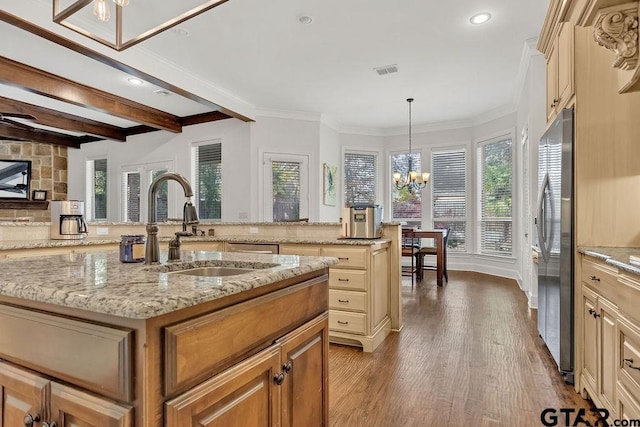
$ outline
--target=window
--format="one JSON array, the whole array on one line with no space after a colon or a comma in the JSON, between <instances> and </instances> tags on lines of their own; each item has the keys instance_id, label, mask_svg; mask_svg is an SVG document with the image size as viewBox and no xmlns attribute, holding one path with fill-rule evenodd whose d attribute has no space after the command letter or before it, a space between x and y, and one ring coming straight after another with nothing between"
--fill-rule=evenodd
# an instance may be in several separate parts
<instances>
[{"instance_id":1,"label":"window","mask_svg":"<svg viewBox=\"0 0 640 427\"><path fill-rule=\"evenodd\" d=\"M480 177L479 182L481 186L479 190L480 200L480 253L487 254L494 254L508 256L512 256L512 194L513 176L512 153L512 138L502 138L481 145L478 149L479 171Z\"/></svg>"},{"instance_id":2,"label":"window","mask_svg":"<svg viewBox=\"0 0 640 427\"><path fill-rule=\"evenodd\" d=\"M87 201L85 206L87 218L91 220L107 220L107 159L96 159L87 161L86 174L87 172Z\"/></svg>"},{"instance_id":3,"label":"window","mask_svg":"<svg viewBox=\"0 0 640 427\"><path fill-rule=\"evenodd\" d=\"M140 195L141 185L139 172L124 172L123 177L123 187L122 191L123 199L123 218L125 222L140 222L141 213L140 210L141 207L140 202Z\"/></svg>"},{"instance_id":4,"label":"window","mask_svg":"<svg viewBox=\"0 0 640 427\"><path fill-rule=\"evenodd\" d=\"M421 227L422 217L422 196L420 191L413 193L406 188L398 190L392 182L392 220L406 222L408 226L416 226ZM391 176L395 173L399 172L402 176L406 176L409 170L409 161L411 158L413 169L421 171L421 157L419 153L397 153L391 155Z\"/></svg>"},{"instance_id":5,"label":"window","mask_svg":"<svg viewBox=\"0 0 640 427\"><path fill-rule=\"evenodd\" d=\"M466 252L467 211L467 188L466 153L465 149L445 151L436 151L432 152L431 184L433 209L432 213L434 229L446 229L451 228L451 233L448 239L448 250Z\"/></svg>"},{"instance_id":6,"label":"window","mask_svg":"<svg viewBox=\"0 0 640 427\"><path fill-rule=\"evenodd\" d=\"M193 185L196 206L198 213L200 219L204 219L221 220L222 176L222 162L221 143L216 143L206 142L192 145L192 174L191 181Z\"/></svg>"},{"instance_id":7,"label":"window","mask_svg":"<svg viewBox=\"0 0 640 427\"><path fill-rule=\"evenodd\" d=\"M344 201L350 205L357 204L376 204L376 198L377 162L377 155L372 153L346 152L344 158Z\"/></svg>"},{"instance_id":8,"label":"window","mask_svg":"<svg viewBox=\"0 0 640 427\"><path fill-rule=\"evenodd\" d=\"M169 202L168 191L168 181L164 181L159 184L157 188L155 204L156 216L156 221L159 222L166 221L168 217L168 206ZM153 181L154 179L169 171L166 169L157 169L149 171L150 177L149 182L149 186Z\"/></svg>"},{"instance_id":9,"label":"window","mask_svg":"<svg viewBox=\"0 0 640 427\"><path fill-rule=\"evenodd\" d=\"M265 153L265 179L265 219L270 219L275 222L282 221L296 221L303 218L308 218L308 174L308 160L307 156L273 154Z\"/></svg>"}]
</instances>

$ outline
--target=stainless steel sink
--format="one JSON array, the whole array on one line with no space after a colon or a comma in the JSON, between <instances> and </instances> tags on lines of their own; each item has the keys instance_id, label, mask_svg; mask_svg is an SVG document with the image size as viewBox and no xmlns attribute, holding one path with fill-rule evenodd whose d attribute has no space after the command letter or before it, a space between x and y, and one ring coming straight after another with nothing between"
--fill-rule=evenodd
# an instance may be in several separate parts
<instances>
[{"instance_id":1,"label":"stainless steel sink","mask_svg":"<svg viewBox=\"0 0 640 427\"><path fill-rule=\"evenodd\" d=\"M221 267L213 266L215 267L204 267L196 268L185 270L181 270L173 272L175 274L190 275L194 276L211 277L221 277L238 275L248 273L257 270L252 268Z\"/></svg>"}]
</instances>

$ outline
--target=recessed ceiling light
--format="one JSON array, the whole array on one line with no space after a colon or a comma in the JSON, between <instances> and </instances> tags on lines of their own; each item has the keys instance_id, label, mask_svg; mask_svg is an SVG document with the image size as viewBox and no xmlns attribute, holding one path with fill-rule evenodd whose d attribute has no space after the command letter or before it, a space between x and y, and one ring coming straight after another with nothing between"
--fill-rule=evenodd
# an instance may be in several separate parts
<instances>
[{"instance_id":1,"label":"recessed ceiling light","mask_svg":"<svg viewBox=\"0 0 640 427\"><path fill-rule=\"evenodd\" d=\"M478 13L472 16L469 20L472 24L481 24L485 23L490 20L492 16L490 13L486 12L481 12L483 13Z\"/></svg>"},{"instance_id":2,"label":"recessed ceiling light","mask_svg":"<svg viewBox=\"0 0 640 427\"><path fill-rule=\"evenodd\" d=\"M186 37L190 36L190 31L183 27L175 27L170 31L172 31L176 34L181 36Z\"/></svg>"},{"instance_id":3,"label":"recessed ceiling light","mask_svg":"<svg viewBox=\"0 0 640 427\"><path fill-rule=\"evenodd\" d=\"M130 84L135 85L143 85L144 82L141 79L133 77L131 77L127 79Z\"/></svg>"},{"instance_id":4,"label":"recessed ceiling light","mask_svg":"<svg viewBox=\"0 0 640 427\"><path fill-rule=\"evenodd\" d=\"M304 25L308 25L312 23L313 22L313 18L311 16L305 15L303 15L298 17L299 22Z\"/></svg>"}]
</instances>

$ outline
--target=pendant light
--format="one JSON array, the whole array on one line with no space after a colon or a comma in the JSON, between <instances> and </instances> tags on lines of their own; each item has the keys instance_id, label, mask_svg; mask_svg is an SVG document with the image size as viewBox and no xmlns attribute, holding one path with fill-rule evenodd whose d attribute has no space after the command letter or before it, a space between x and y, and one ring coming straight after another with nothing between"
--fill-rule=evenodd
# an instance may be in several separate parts
<instances>
[{"instance_id":1,"label":"pendant light","mask_svg":"<svg viewBox=\"0 0 640 427\"><path fill-rule=\"evenodd\" d=\"M93 11L94 16L96 16L100 21L105 22L109 21L110 17L110 11L109 6L106 0L94 0Z\"/></svg>"},{"instance_id":2,"label":"pendant light","mask_svg":"<svg viewBox=\"0 0 640 427\"><path fill-rule=\"evenodd\" d=\"M399 172L393 174L393 181L397 190L401 190L405 188L411 193L413 194L418 192L426 186L431 174L426 172L422 173L413 169L412 149L411 104L414 100L413 98L408 98L407 101L409 105L409 146L408 167L408 171L405 177Z\"/></svg>"}]
</instances>

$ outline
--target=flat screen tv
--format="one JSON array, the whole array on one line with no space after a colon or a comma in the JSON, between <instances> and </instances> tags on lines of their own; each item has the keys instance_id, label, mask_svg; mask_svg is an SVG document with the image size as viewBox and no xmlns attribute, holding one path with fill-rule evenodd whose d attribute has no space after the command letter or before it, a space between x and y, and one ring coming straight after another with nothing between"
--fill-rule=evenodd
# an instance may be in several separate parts
<instances>
[{"instance_id":1,"label":"flat screen tv","mask_svg":"<svg viewBox=\"0 0 640 427\"><path fill-rule=\"evenodd\" d=\"M29 200L30 191L31 161L27 160L0 160L0 199L14 199Z\"/></svg>"}]
</instances>

